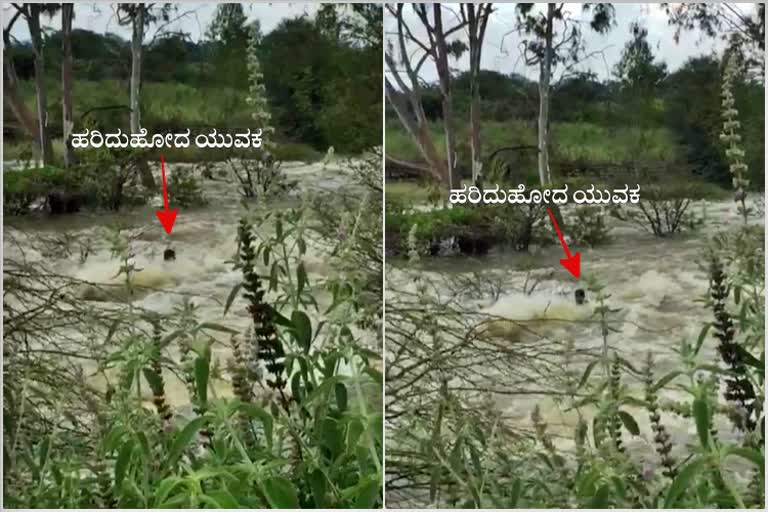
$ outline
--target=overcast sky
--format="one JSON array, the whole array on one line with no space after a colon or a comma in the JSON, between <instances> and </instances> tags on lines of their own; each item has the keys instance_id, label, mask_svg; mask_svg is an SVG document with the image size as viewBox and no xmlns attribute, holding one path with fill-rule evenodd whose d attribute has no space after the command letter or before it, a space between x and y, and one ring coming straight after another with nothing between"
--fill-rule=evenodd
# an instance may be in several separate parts
<instances>
[{"instance_id":1,"label":"overcast sky","mask_svg":"<svg viewBox=\"0 0 768 512\"><path fill-rule=\"evenodd\" d=\"M118 25L114 12L116 4L100 3L75 3L74 28L87 29L98 33L113 32L128 40L132 37L130 27ZM245 3L245 12L250 20L260 19L263 34L267 33L275 28L282 19L295 17L305 13L312 14L318 9L312 2L273 2ZM216 10L216 3L178 3L178 9L174 17L180 18L168 25L165 30L187 32L194 41L199 41L204 36ZM26 23L17 20L12 31L13 36L22 41L29 40L29 32ZM61 18L57 15L51 19L43 18L42 26L60 30ZM12 7L4 3L2 10L4 27L14 11ZM148 29L147 40L151 39L155 26Z\"/></svg>"},{"instance_id":2,"label":"overcast sky","mask_svg":"<svg viewBox=\"0 0 768 512\"><path fill-rule=\"evenodd\" d=\"M621 53L623 47L629 38L629 24L636 20L648 29L650 42L658 59L666 62L670 70L676 69L690 57L722 50L722 42L704 36L698 31L684 32L679 43L674 42L675 27L669 27L667 15L659 4L646 3L616 4L616 24L607 35L593 33L586 24L583 29L587 54L595 52L595 56L583 62L577 69L595 71L602 80L609 76ZM515 26L515 3L497 3L487 30L482 62L482 68L508 73L516 72L535 79L538 71L525 65L521 58L520 35L512 32ZM246 14L250 20L259 19L264 33L272 31L282 19L316 12L316 5L311 2L279 2L246 3ZM101 33L113 32L130 39L130 28L118 25L114 12L114 4L76 3L74 26ZM215 11L216 3L179 3L177 15L181 18L167 26L167 30L188 32L195 42L203 37ZM19 21L14 26L13 35L20 40L29 40L29 35L26 23ZM418 37L424 35L411 9L407 8L407 21ZM427 65L423 68L422 77L428 81L436 80L435 67ZM581 4L566 4L575 19L582 18ZM61 17L56 16L51 20L43 19L44 26L59 30ZM463 70L468 69L468 53L453 64L456 69ZM390 32L397 26L385 10L385 31ZM5 24L13 9L5 3L2 10ZM755 4L738 4L742 11L751 12ZM446 4L447 8L458 12L458 4ZM152 27L148 32L147 41L155 34ZM446 24L453 20L446 14Z\"/></svg>"},{"instance_id":3,"label":"overcast sky","mask_svg":"<svg viewBox=\"0 0 768 512\"><path fill-rule=\"evenodd\" d=\"M583 62L577 69L594 71L602 79L609 77L620 56L625 43L630 39L630 22L637 21L648 29L648 38L657 60L666 62L670 71L677 69L691 57L722 50L723 42L702 35L699 31L682 32L679 44L674 41L675 27L669 27L667 14L659 4L647 3L633 3L623 4L615 3L616 24L608 34L602 35L592 32L587 23L582 23L586 53L595 53L595 56ZM482 68L506 73L516 72L535 80L539 74L537 69L526 66L521 56L520 43L524 38L514 31L516 25L515 4L507 3L497 3L487 28L481 63ZM421 40L426 35L412 9L406 8L406 21L416 37ZM444 4L444 26L449 27L456 23L456 16L459 11L459 4ZM392 34L397 28L396 19L385 10L385 28L387 39L396 42ZM565 4L574 19L588 20L588 15L582 15L582 4ZM434 66L426 64L419 75L429 82L435 81L437 76ZM459 70L467 70L469 66L469 55L466 51L460 60L452 62L452 66ZM743 12L753 12L754 4L737 4ZM545 4L541 4L537 9L542 9Z\"/></svg>"}]
</instances>

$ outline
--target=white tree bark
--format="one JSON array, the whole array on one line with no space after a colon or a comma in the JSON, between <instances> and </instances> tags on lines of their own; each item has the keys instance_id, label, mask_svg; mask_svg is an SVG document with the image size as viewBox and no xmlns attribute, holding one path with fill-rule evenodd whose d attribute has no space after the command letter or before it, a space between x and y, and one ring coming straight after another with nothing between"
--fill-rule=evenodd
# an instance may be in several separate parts
<instances>
[{"instance_id":1,"label":"white tree bark","mask_svg":"<svg viewBox=\"0 0 768 512\"><path fill-rule=\"evenodd\" d=\"M28 24L33 47L36 93L37 119L40 146L42 161L44 165L52 163L53 158L53 154L51 142L47 132L47 93L45 81L44 66L44 60L42 44L42 35L40 23L40 6L37 4L31 4L26 7L29 9Z\"/></svg>"},{"instance_id":2,"label":"white tree bark","mask_svg":"<svg viewBox=\"0 0 768 512\"><path fill-rule=\"evenodd\" d=\"M470 145L472 164L472 182L481 188L482 154L480 130L480 100L479 77L483 42L488 21L493 5L489 3L476 5L472 3L462 4L462 17L467 25L469 33L470 75Z\"/></svg>"},{"instance_id":3,"label":"white tree bark","mask_svg":"<svg viewBox=\"0 0 768 512\"><path fill-rule=\"evenodd\" d=\"M539 91L538 142L538 168L541 185L546 186L551 184L551 174L549 164L549 122L550 88L552 56L553 22L554 18L555 4L549 3L547 10L544 53L540 62Z\"/></svg>"},{"instance_id":4,"label":"white tree bark","mask_svg":"<svg viewBox=\"0 0 768 512\"><path fill-rule=\"evenodd\" d=\"M140 129L140 96L141 74L142 46L143 45L145 21L145 11L146 7L142 4L137 4L135 13L132 20L132 44L131 42L132 62L130 88L130 106L131 110L130 119L130 128L132 133L137 133Z\"/></svg>"},{"instance_id":5,"label":"white tree bark","mask_svg":"<svg viewBox=\"0 0 768 512\"><path fill-rule=\"evenodd\" d=\"M72 31L72 22L74 11L74 4L70 3L63 4L61 13L62 19L62 82L63 135L65 147L64 161L67 168L74 163L74 157L73 148L71 144L70 137L73 130L73 112L72 93L73 85L71 31Z\"/></svg>"}]
</instances>

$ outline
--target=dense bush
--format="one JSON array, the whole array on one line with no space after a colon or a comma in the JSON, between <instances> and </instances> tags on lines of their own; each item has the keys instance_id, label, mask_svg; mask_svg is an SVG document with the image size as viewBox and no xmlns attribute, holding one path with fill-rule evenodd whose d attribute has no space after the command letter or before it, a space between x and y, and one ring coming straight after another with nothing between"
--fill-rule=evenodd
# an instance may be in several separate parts
<instances>
[{"instance_id":1,"label":"dense bush","mask_svg":"<svg viewBox=\"0 0 768 512\"><path fill-rule=\"evenodd\" d=\"M611 215L623 221L631 222L659 237L663 237L687 230L697 229L705 220L692 211L690 207L694 200L701 199L722 198L723 190L694 182L669 182L671 183L652 184L643 186L640 193L640 202L636 205L629 204L623 205L612 204L610 210Z\"/></svg>"},{"instance_id":2,"label":"dense bush","mask_svg":"<svg viewBox=\"0 0 768 512\"><path fill-rule=\"evenodd\" d=\"M244 198L257 198L283 195L296 188L296 183L288 180L285 174L281 169L282 162L270 155L265 153L257 155L252 155L247 159L227 158L227 164L239 184L239 191Z\"/></svg>"},{"instance_id":3,"label":"dense bush","mask_svg":"<svg viewBox=\"0 0 768 512\"><path fill-rule=\"evenodd\" d=\"M576 245L584 245L593 247L607 241L608 237L609 228L606 223L606 210L598 206L580 206L575 209L574 218L569 218L568 223L568 232L571 238Z\"/></svg>"},{"instance_id":4,"label":"dense bush","mask_svg":"<svg viewBox=\"0 0 768 512\"><path fill-rule=\"evenodd\" d=\"M199 178L195 174L194 170L187 167L177 167L171 174L167 184L169 199L174 206L180 206L185 207L206 205L207 201L203 193L202 185Z\"/></svg>"},{"instance_id":5,"label":"dense bush","mask_svg":"<svg viewBox=\"0 0 768 512\"><path fill-rule=\"evenodd\" d=\"M385 220L387 251L393 254L406 254L408 234L416 224L418 250L424 254L435 255L456 252L464 254L485 254L494 246L512 247L516 250L525 251L536 238L536 231L546 216L546 209L540 205L533 204L524 206L512 205L444 208L423 212L388 211Z\"/></svg>"}]
</instances>

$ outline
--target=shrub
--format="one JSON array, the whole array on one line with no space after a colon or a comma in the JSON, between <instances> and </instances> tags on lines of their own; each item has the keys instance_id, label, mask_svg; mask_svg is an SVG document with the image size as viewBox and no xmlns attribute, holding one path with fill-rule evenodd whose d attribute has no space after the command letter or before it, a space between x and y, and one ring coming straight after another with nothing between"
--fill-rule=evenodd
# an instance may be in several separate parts
<instances>
[{"instance_id":1,"label":"shrub","mask_svg":"<svg viewBox=\"0 0 768 512\"><path fill-rule=\"evenodd\" d=\"M289 181L281 169L281 162L268 153L263 153L256 159L242 159L228 158L227 163L240 185L240 194L246 198L255 198L265 196L279 196L287 193L296 187L296 181Z\"/></svg>"},{"instance_id":2,"label":"shrub","mask_svg":"<svg viewBox=\"0 0 768 512\"><path fill-rule=\"evenodd\" d=\"M605 221L606 210L600 207L592 206L578 206L574 212L575 219L571 220L568 225L569 233L575 244L593 247L605 242L608 238L609 228Z\"/></svg>"},{"instance_id":3,"label":"shrub","mask_svg":"<svg viewBox=\"0 0 768 512\"><path fill-rule=\"evenodd\" d=\"M659 237L665 237L684 230L696 229L703 223L703 219L699 218L688 209L694 198L702 189L695 185L683 183L645 185L640 191L640 202L636 205L611 205L610 213L619 220L631 222Z\"/></svg>"},{"instance_id":4,"label":"shrub","mask_svg":"<svg viewBox=\"0 0 768 512\"><path fill-rule=\"evenodd\" d=\"M464 254L484 254L497 245L509 246L524 252L535 238L535 230L546 216L546 208L540 205L532 204L524 206L511 205L495 206L460 207L437 209L426 212L406 212L388 211L386 218L387 242L389 251L395 254L403 254L407 251L405 244L412 226L418 225L417 243L421 252L435 256L445 251L446 244Z\"/></svg>"},{"instance_id":5,"label":"shrub","mask_svg":"<svg viewBox=\"0 0 768 512\"><path fill-rule=\"evenodd\" d=\"M201 184L193 170L187 167L178 167L172 172L168 182L168 188L170 200L176 205L184 207L197 206L202 206L208 203L204 196Z\"/></svg>"},{"instance_id":6,"label":"shrub","mask_svg":"<svg viewBox=\"0 0 768 512\"><path fill-rule=\"evenodd\" d=\"M4 192L3 211L9 215L20 215L28 213L35 202L41 202L44 209L51 213L71 213L79 210L82 203L86 202L88 191L88 179L85 169L78 167L67 169L50 166L7 172L4 177Z\"/></svg>"},{"instance_id":7,"label":"shrub","mask_svg":"<svg viewBox=\"0 0 768 512\"><path fill-rule=\"evenodd\" d=\"M148 151L128 148L118 149L106 148L92 149L82 152L80 167L82 167L86 177L85 189L90 200L98 207L117 211L126 205L145 204L150 195L156 192L154 179L148 163Z\"/></svg>"}]
</instances>

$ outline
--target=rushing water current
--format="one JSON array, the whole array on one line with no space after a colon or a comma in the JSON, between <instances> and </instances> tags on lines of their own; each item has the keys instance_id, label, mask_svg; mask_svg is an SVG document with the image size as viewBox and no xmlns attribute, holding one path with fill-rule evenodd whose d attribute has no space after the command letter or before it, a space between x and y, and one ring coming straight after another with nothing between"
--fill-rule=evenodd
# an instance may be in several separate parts
<instances>
[{"instance_id":1,"label":"rushing water current","mask_svg":"<svg viewBox=\"0 0 768 512\"><path fill-rule=\"evenodd\" d=\"M162 197L158 195L146 206L118 213L90 212L58 216L31 216L23 218L7 218L5 222L6 240L10 232L21 244L4 243L4 258L25 258L29 261L45 261L55 272L87 282L78 292L82 298L105 307L123 307L112 296L103 292L101 286L119 287L124 281L124 276L117 276L122 261L113 258L103 229L118 222L131 240L134 264L140 271L134 274L133 283L138 289L131 304L157 313L170 314L189 296L196 307L196 319L201 322L213 322L243 332L250 323L243 299L237 299L224 318L224 306L231 291L243 278L231 262L237 251L237 224L244 211L236 183L216 173L218 179L201 182L208 206L197 208L180 208L171 235L166 235L154 212L162 207ZM285 199L265 204L252 201L249 209L264 207L274 211L298 206L304 193L355 191L350 178L342 171L344 163L292 164L282 166L288 180L297 182L297 190ZM321 285L334 271L328 262L328 247L318 240L310 238L303 260L321 312L330 304L330 296ZM24 242L26 237L60 237L65 235L93 241L94 248L83 263L76 250L70 256L42 254ZM211 348L214 361L224 368L231 357L230 335L224 332L208 331L217 339ZM173 405L186 405L189 400L186 385L170 373L166 377L166 396ZM226 377L211 383L218 397L231 395L231 385ZM353 329L365 345L375 350L379 334ZM164 261L163 252L168 247L175 249L176 261ZM189 164L166 163L166 174L170 177L176 169ZM169 189L170 208L174 208L173 191ZM273 229L271 222L259 229ZM86 375L93 375L92 368L86 368ZM318 316L310 314L315 325Z\"/></svg>"},{"instance_id":2,"label":"rushing water current","mask_svg":"<svg viewBox=\"0 0 768 512\"><path fill-rule=\"evenodd\" d=\"M463 308L514 322L534 321L537 334L563 343L570 339L577 350L591 349L598 355L603 345L601 327L592 315L596 306L594 294L587 293L587 303L580 305L574 299L575 289L586 287L587 276L596 278L609 296L607 304L618 311L610 316L612 326L621 330L608 336L609 347L639 370L643 369L648 351L653 354L655 380L681 367L681 356L675 352L684 338L695 343L705 323L713 320L712 311L699 302L708 292L708 276L704 264L708 243L715 233L743 224L734 202L726 201L692 203L692 212L705 218L705 224L693 233L662 238L655 237L638 226L606 216L610 230L608 242L593 249L570 246L570 252L581 252L581 281L576 281L558 262L564 255L560 244L533 249L525 254L502 250L480 257L458 256L422 259L418 264L418 273L449 293L449 283L478 277L496 283L484 296L470 295L460 299ZM537 404L550 433L557 435L555 442L563 448L571 447L578 415L545 395L527 395L514 393L493 395L493 402L506 419L518 428L532 430L531 412ZM625 443L633 453L645 460L654 460L653 437L647 411L636 407L626 407L639 424L641 436L625 436ZM418 291L411 272L400 261L387 261L387 302ZM662 413L663 421L671 434L675 454L683 452L685 443L696 443L695 422L670 413ZM718 364L717 341L709 334L698 359L703 363ZM727 418L718 415L715 422L723 440L738 436ZM521 331L504 333L502 324L500 337L507 336L511 350L521 337L530 343L534 338ZM638 378L625 378L624 382L637 398L643 398L642 384ZM660 399L690 401L690 397L671 389L665 389ZM523 289L527 278L530 287L532 274L542 279L531 293ZM575 371L577 381L588 364L584 360ZM749 222L764 226L764 219L755 213ZM589 425L594 410L581 408ZM477 368L478 374L488 374L489 368ZM603 370L596 368L592 376Z\"/></svg>"}]
</instances>

